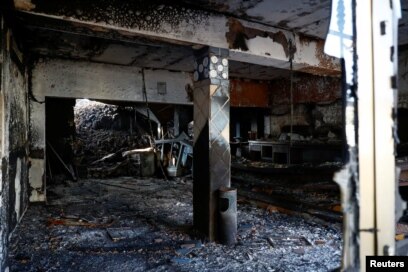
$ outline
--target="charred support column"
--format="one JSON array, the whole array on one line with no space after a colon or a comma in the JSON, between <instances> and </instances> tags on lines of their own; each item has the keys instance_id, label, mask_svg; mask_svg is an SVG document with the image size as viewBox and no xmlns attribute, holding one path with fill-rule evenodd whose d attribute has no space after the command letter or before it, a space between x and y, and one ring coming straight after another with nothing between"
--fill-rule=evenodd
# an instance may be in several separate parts
<instances>
[{"instance_id":1,"label":"charred support column","mask_svg":"<svg viewBox=\"0 0 408 272\"><path fill-rule=\"evenodd\" d=\"M196 53L196 58L194 76L194 164L193 172L194 178L193 192L194 222L195 228L208 236L211 241L217 239L218 215L217 209L218 201L218 189L221 187L230 187L230 163L231 159L229 141L229 123L230 99L228 73L228 50L206 47Z\"/></svg>"}]
</instances>

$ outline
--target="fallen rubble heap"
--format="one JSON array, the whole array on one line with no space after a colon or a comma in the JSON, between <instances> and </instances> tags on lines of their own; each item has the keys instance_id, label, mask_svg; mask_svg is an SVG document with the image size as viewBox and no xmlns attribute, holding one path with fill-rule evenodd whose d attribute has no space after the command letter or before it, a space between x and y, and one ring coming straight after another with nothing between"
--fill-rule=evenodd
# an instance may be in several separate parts
<instances>
[{"instance_id":1,"label":"fallen rubble heap","mask_svg":"<svg viewBox=\"0 0 408 272\"><path fill-rule=\"evenodd\" d=\"M135 108L105 104L93 101L82 100L76 104L75 109L76 138L73 149L77 167L79 172L79 176L83 178L96 178L125 176L140 176L140 169L126 156L122 156L122 153L131 150L150 147L152 141L150 136L141 124L143 124L143 120L138 120Z\"/></svg>"}]
</instances>

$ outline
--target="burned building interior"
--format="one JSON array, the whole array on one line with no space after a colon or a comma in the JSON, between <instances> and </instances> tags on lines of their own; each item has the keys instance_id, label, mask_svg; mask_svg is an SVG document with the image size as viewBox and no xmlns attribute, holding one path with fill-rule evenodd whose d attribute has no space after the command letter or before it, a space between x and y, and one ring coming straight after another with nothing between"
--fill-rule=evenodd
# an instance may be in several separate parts
<instances>
[{"instance_id":1,"label":"burned building interior","mask_svg":"<svg viewBox=\"0 0 408 272\"><path fill-rule=\"evenodd\" d=\"M358 35L364 27L359 19L365 5L347 18L349 0L239 1L235 0L131 1L7 0L0 3L1 27L0 45L1 79L0 105L1 111L0 271L332 271L338 269L364 269L364 255L408 255L408 213L403 210L408 197L408 44L407 1L391 0L386 11L395 18L400 4L401 16L393 33L393 23L381 24L381 35L391 40L398 36L398 45L381 55L387 58L387 67L398 67L398 76L393 76L386 99L362 95L363 76L353 88L349 82L348 58L328 56L325 44L331 23L334 10L344 19L354 17L356 39L339 32L354 43L354 69L364 70L365 38ZM383 178L373 185L369 169L374 169L373 179Z\"/></svg>"}]
</instances>

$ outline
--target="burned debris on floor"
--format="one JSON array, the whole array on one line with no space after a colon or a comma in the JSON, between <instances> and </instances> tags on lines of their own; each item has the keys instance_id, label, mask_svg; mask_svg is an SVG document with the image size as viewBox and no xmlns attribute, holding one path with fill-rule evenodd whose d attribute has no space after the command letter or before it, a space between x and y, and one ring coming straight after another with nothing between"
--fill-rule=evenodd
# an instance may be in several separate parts
<instances>
[{"instance_id":1,"label":"burned debris on floor","mask_svg":"<svg viewBox=\"0 0 408 272\"><path fill-rule=\"evenodd\" d=\"M11 256L13 269L30 271L45 270L68 271L73 270L100 271L330 271L340 266L342 238L341 233L341 218L338 188L330 181L334 171L339 168L340 164L291 166L272 163L250 161L243 158L233 159L232 185L238 188L238 213L237 242L232 246L227 246L205 240L193 229L192 182L190 175L193 161L191 132L172 135L170 126L164 129L158 121L153 130L138 106L124 107L83 100L76 104L74 113L76 129L72 150L79 181L71 182L68 177L59 182L54 182L47 188L48 206L31 206L13 239ZM170 180L154 178L155 174L170 177ZM259 174L254 169L262 169Z\"/></svg>"},{"instance_id":2,"label":"burned debris on floor","mask_svg":"<svg viewBox=\"0 0 408 272\"><path fill-rule=\"evenodd\" d=\"M10 259L12 271L259 271L330 271L340 266L342 238L340 225L336 223L321 224L310 218L259 209L238 201L238 224L237 243L233 246L226 246L204 240L192 228L192 180L188 178L179 178L167 181L152 178L140 179L124 177L113 179L87 179L56 186L49 191L49 202L47 206L31 205L11 241Z\"/></svg>"},{"instance_id":3,"label":"burned debris on floor","mask_svg":"<svg viewBox=\"0 0 408 272\"><path fill-rule=\"evenodd\" d=\"M77 100L74 110L75 115L76 133L73 149L75 160L75 164L79 172L80 176L84 178L88 177L93 178L113 177L127 175L139 176L142 169L128 156L123 156L123 153L130 150L149 148L152 141L151 137L146 131L146 120L139 112L137 106L131 107L112 105L86 100Z\"/></svg>"},{"instance_id":4,"label":"burned debris on floor","mask_svg":"<svg viewBox=\"0 0 408 272\"><path fill-rule=\"evenodd\" d=\"M309 215L333 222L342 222L343 216L340 198L340 190L338 186L332 179L334 173L339 170L342 164L335 162L328 162L320 164L313 164L307 163L294 165L280 164L269 162L252 161L242 158L238 158L234 157L232 165L232 174L231 178L233 186L238 188L238 194L249 201L270 210L287 210L305 215Z\"/></svg>"}]
</instances>

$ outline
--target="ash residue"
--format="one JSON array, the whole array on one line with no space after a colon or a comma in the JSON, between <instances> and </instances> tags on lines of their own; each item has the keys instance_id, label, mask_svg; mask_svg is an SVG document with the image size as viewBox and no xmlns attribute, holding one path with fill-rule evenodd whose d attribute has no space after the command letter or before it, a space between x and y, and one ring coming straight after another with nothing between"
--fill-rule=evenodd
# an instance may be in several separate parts
<instances>
[{"instance_id":1,"label":"ash residue","mask_svg":"<svg viewBox=\"0 0 408 272\"><path fill-rule=\"evenodd\" d=\"M11 271L332 271L340 266L341 256L342 235L337 224L322 225L313 220L275 212L271 213L239 202L238 209L238 244L230 247L202 240L192 229L192 180L186 179L172 180L121 178L108 180L86 180L51 189L49 206L31 206L11 241L10 259ZM291 240L294 236L304 241L303 245L286 243L274 245L270 240Z\"/></svg>"}]
</instances>

